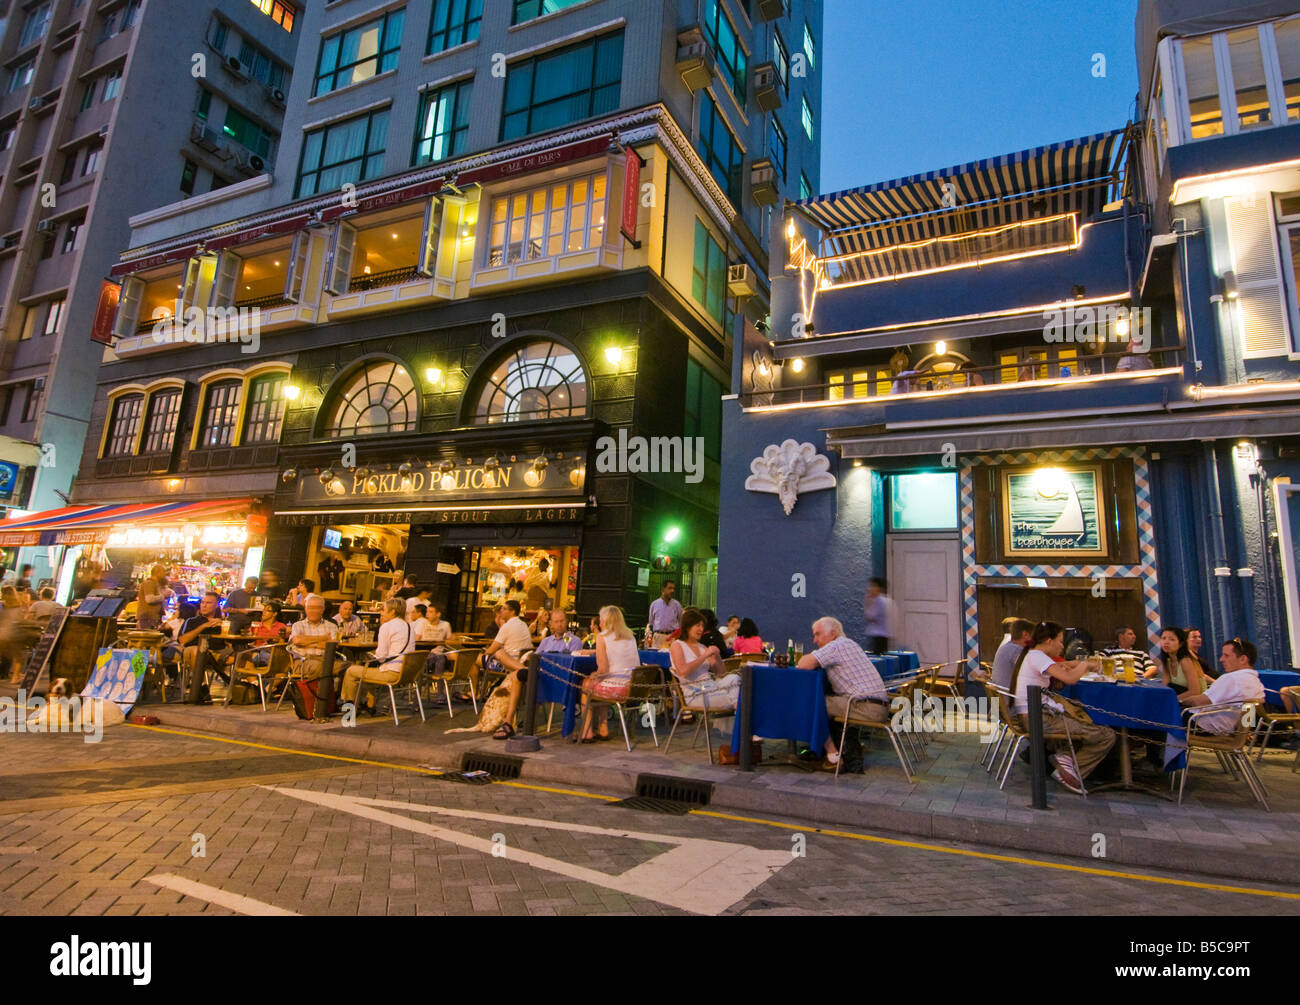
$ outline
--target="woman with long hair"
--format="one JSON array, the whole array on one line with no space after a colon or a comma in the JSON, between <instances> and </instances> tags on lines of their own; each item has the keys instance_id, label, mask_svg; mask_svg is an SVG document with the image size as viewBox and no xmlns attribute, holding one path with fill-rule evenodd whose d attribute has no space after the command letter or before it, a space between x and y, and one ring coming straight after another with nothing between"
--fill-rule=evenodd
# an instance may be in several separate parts
<instances>
[{"instance_id":1,"label":"woman with long hair","mask_svg":"<svg viewBox=\"0 0 1300 1005\"><path fill-rule=\"evenodd\" d=\"M611 738L607 720L603 718L598 728L586 719L590 697L624 701L628 695L633 671L641 662L635 636L627 626L622 609L611 604L600 610L600 630L596 642L597 670L585 679L582 686L582 718L584 729L577 742L590 743Z\"/></svg>"},{"instance_id":2,"label":"woman with long hair","mask_svg":"<svg viewBox=\"0 0 1300 1005\"><path fill-rule=\"evenodd\" d=\"M1100 662L1095 660L1060 661L1064 650L1065 628L1056 622L1041 622L1035 628L1029 642L1018 657L1013 673L1011 690L1014 694L1014 710L1020 716L1022 728L1028 729L1028 688L1035 685L1043 690L1042 701L1043 738L1055 742L1057 752L1052 759L1056 768L1053 777L1071 791L1083 794L1083 781L1100 764L1115 742L1116 734L1112 729L1092 723L1080 709L1071 715L1063 703L1050 695L1053 683L1074 684L1086 673L1100 670ZM1067 740L1073 745L1074 757L1069 756Z\"/></svg>"},{"instance_id":3,"label":"woman with long hair","mask_svg":"<svg viewBox=\"0 0 1300 1005\"><path fill-rule=\"evenodd\" d=\"M1206 688L1198 661L1192 656L1188 647L1188 633L1176 626L1168 626L1162 629L1160 640L1160 659L1157 670L1163 682L1179 693L1200 694Z\"/></svg>"},{"instance_id":4,"label":"woman with long hair","mask_svg":"<svg viewBox=\"0 0 1300 1005\"><path fill-rule=\"evenodd\" d=\"M733 654L755 654L763 652L763 641L753 620L749 618L745 618L740 621L739 629L733 644Z\"/></svg>"}]
</instances>

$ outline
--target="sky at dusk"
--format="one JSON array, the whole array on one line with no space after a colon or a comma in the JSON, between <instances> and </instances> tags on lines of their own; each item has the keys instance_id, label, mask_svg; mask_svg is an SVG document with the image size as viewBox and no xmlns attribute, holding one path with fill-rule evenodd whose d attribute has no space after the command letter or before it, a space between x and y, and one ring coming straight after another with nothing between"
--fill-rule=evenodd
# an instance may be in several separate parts
<instances>
[{"instance_id":1,"label":"sky at dusk","mask_svg":"<svg viewBox=\"0 0 1300 1005\"><path fill-rule=\"evenodd\" d=\"M944 0L934 5L912 0L825 0L822 132L822 193L827 193L1119 128L1133 117L1138 84L1133 30L1138 0ZM1094 55L1105 55L1105 77L1094 76Z\"/></svg>"}]
</instances>

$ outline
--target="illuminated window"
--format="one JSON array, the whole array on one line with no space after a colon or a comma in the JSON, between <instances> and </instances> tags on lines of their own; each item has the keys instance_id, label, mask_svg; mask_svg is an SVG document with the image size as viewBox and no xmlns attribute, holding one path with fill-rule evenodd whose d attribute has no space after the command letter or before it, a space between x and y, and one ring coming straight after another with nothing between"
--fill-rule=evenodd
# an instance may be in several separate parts
<instances>
[{"instance_id":1,"label":"illuminated window","mask_svg":"<svg viewBox=\"0 0 1300 1005\"><path fill-rule=\"evenodd\" d=\"M1288 122L1300 119L1300 17L1274 24L1274 30L1285 98Z\"/></svg>"},{"instance_id":2,"label":"illuminated window","mask_svg":"<svg viewBox=\"0 0 1300 1005\"><path fill-rule=\"evenodd\" d=\"M377 361L365 366L348 381L339 394L325 431L326 437L333 438L409 432L416 428L418 399L414 381L403 367L390 361Z\"/></svg>"},{"instance_id":3,"label":"illuminated window","mask_svg":"<svg viewBox=\"0 0 1300 1005\"><path fill-rule=\"evenodd\" d=\"M1192 138L1197 139L1223 134L1224 129L1222 111L1220 103L1216 64L1212 37L1185 41L1182 45L1182 51L1190 113Z\"/></svg>"},{"instance_id":4,"label":"illuminated window","mask_svg":"<svg viewBox=\"0 0 1300 1005\"><path fill-rule=\"evenodd\" d=\"M956 472L929 473L897 474L890 476L890 527L896 531L917 531L950 530L958 528L958 490Z\"/></svg>"},{"instance_id":5,"label":"illuminated window","mask_svg":"<svg viewBox=\"0 0 1300 1005\"><path fill-rule=\"evenodd\" d=\"M66 306L66 298L49 301L43 334L48 336L58 332Z\"/></svg>"},{"instance_id":6,"label":"illuminated window","mask_svg":"<svg viewBox=\"0 0 1300 1005\"><path fill-rule=\"evenodd\" d=\"M816 43L809 25L805 21L803 36L803 49L808 61L808 67L811 71L816 69L817 55Z\"/></svg>"},{"instance_id":7,"label":"illuminated window","mask_svg":"<svg viewBox=\"0 0 1300 1005\"><path fill-rule=\"evenodd\" d=\"M623 31L510 64L507 74L500 137L504 141L564 126L583 119L607 113L619 108L623 55Z\"/></svg>"},{"instance_id":8,"label":"illuminated window","mask_svg":"<svg viewBox=\"0 0 1300 1005\"><path fill-rule=\"evenodd\" d=\"M255 121L233 107L228 107L223 128L224 134L265 159L270 157L272 142L272 134Z\"/></svg>"},{"instance_id":9,"label":"illuminated window","mask_svg":"<svg viewBox=\"0 0 1300 1005\"><path fill-rule=\"evenodd\" d=\"M139 430L144 399L142 394L123 395L115 402L110 423L109 433L103 456L108 457L128 456L134 453Z\"/></svg>"},{"instance_id":10,"label":"illuminated window","mask_svg":"<svg viewBox=\"0 0 1300 1005\"><path fill-rule=\"evenodd\" d=\"M802 100L802 122L803 128L807 136L810 141L815 141L815 120L813 110L805 95Z\"/></svg>"},{"instance_id":11,"label":"illuminated window","mask_svg":"<svg viewBox=\"0 0 1300 1005\"><path fill-rule=\"evenodd\" d=\"M475 417L477 422L491 424L577 417L587 415L587 380L581 363L572 351L551 341L536 341L521 347L502 361L488 378L480 395Z\"/></svg>"},{"instance_id":12,"label":"illuminated window","mask_svg":"<svg viewBox=\"0 0 1300 1005\"><path fill-rule=\"evenodd\" d=\"M148 454L168 453L173 449L180 412L182 393L181 388L172 388L155 392L151 397L145 431L143 453Z\"/></svg>"},{"instance_id":13,"label":"illuminated window","mask_svg":"<svg viewBox=\"0 0 1300 1005\"><path fill-rule=\"evenodd\" d=\"M493 199L487 266L497 267L598 247L603 243L606 206L606 182L604 174L590 176Z\"/></svg>"},{"instance_id":14,"label":"illuminated window","mask_svg":"<svg viewBox=\"0 0 1300 1005\"><path fill-rule=\"evenodd\" d=\"M423 98L417 125L415 164L435 162L464 153L467 143L472 91L472 80L466 80L426 93Z\"/></svg>"},{"instance_id":15,"label":"illuminated window","mask_svg":"<svg viewBox=\"0 0 1300 1005\"><path fill-rule=\"evenodd\" d=\"M715 54L721 70L741 108L746 104L748 78L748 61L732 23L723 10L719 0L704 0L703 19L704 34Z\"/></svg>"},{"instance_id":16,"label":"illuminated window","mask_svg":"<svg viewBox=\"0 0 1300 1005\"><path fill-rule=\"evenodd\" d=\"M892 378L888 368L872 368L874 369L832 372L827 374L828 392L828 400L842 400L887 395L891 392Z\"/></svg>"},{"instance_id":17,"label":"illuminated window","mask_svg":"<svg viewBox=\"0 0 1300 1005\"><path fill-rule=\"evenodd\" d=\"M250 382L244 432L241 440L241 444L273 443L279 440L286 403L282 391L287 377L283 372L256 377Z\"/></svg>"},{"instance_id":18,"label":"illuminated window","mask_svg":"<svg viewBox=\"0 0 1300 1005\"><path fill-rule=\"evenodd\" d=\"M483 0L437 0L430 25L428 52L431 55L478 39L482 20Z\"/></svg>"},{"instance_id":19,"label":"illuminated window","mask_svg":"<svg viewBox=\"0 0 1300 1005\"><path fill-rule=\"evenodd\" d=\"M198 448L225 447L233 445L238 416L242 381L231 379L209 385L206 391Z\"/></svg>"},{"instance_id":20,"label":"illuminated window","mask_svg":"<svg viewBox=\"0 0 1300 1005\"><path fill-rule=\"evenodd\" d=\"M296 17L297 9L294 5L283 0L251 0L252 4L278 25L288 32L292 32Z\"/></svg>"},{"instance_id":21,"label":"illuminated window","mask_svg":"<svg viewBox=\"0 0 1300 1005\"><path fill-rule=\"evenodd\" d=\"M1271 117L1269 96L1265 76L1264 62L1257 28L1252 27L1231 32L1226 35L1234 86L1236 93L1236 105L1239 129L1245 130L1269 125Z\"/></svg>"},{"instance_id":22,"label":"illuminated window","mask_svg":"<svg viewBox=\"0 0 1300 1005\"><path fill-rule=\"evenodd\" d=\"M399 9L378 18L324 39L319 54L314 95L319 95L358 83L396 68L400 53L405 10Z\"/></svg>"}]
</instances>

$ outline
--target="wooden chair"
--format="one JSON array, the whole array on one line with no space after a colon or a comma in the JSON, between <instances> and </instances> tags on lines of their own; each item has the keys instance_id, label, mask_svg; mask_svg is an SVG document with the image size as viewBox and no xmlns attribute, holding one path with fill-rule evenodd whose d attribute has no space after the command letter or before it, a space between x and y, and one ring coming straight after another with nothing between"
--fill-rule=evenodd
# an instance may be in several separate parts
<instances>
[{"instance_id":1,"label":"wooden chair","mask_svg":"<svg viewBox=\"0 0 1300 1005\"><path fill-rule=\"evenodd\" d=\"M426 655L416 650L403 656L397 681L391 683L371 676L379 668L367 668L359 681L355 704L360 707L364 686L368 683L386 687L388 691L390 703L395 725L400 725L396 708L395 693L397 689L408 689L414 693L422 722L426 720L418 684L419 677L423 673Z\"/></svg>"},{"instance_id":2,"label":"wooden chair","mask_svg":"<svg viewBox=\"0 0 1300 1005\"><path fill-rule=\"evenodd\" d=\"M452 669L439 674L430 674L429 678L436 688L438 683L442 683L450 718L455 716L451 701L450 686L453 683L468 685L475 714L478 714L476 693L471 672L478 656L482 654L482 649L463 648L458 650L448 650L444 655L452 662Z\"/></svg>"},{"instance_id":3,"label":"wooden chair","mask_svg":"<svg viewBox=\"0 0 1300 1005\"><path fill-rule=\"evenodd\" d=\"M1252 710L1252 703L1231 702L1193 707L1187 717L1187 766L1181 770L1178 803L1182 804L1192 751L1199 750L1215 753L1227 767L1234 768L1246 782L1254 797L1270 812L1266 791L1251 762L1249 751L1255 733L1247 723ZM1236 712L1240 717L1236 728L1231 733L1220 733L1207 730L1199 724L1205 716L1227 711Z\"/></svg>"},{"instance_id":4,"label":"wooden chair","mask_svg":"<svg viewBox=\"0 0 1300 1005\"><path fill-rule=\"evenodd\" d=\"M266 666L255 666L251 659L237 661L231 669L231 682L225 702L229 706L235 683L245 677L256 678L263 712L267 712L266 693L266 679L274 679L276 675L287 674L291 663L287 643L270 645L270 660ZM250 655L256 650L248 650L244 655Z\"/></svg>"},{"instance_id":5,"label":"wooden chair","mask_svg":"<svg viewBox=\"0 0 1300 1005\"><path fill-rule=\"evenodd\" d=\"M704 729L710 764L715 763L711 737L711 719L733 716L737 713L733 706L722 704L720 694L707 692L697 695L689 704L685 699L681 685L676 675L669 671L669 687L677 709L672 727L663 752L667 755L676 730L686 711L698 714L696 728L692 738L692 749L696 746L701 729ZM711 708L710 698L715 699Z\"/></svg>"},{"instance_id":6,"label":"wooden chair","mask_svg":"<svg viewBox=\"0 0 1300 1005\"><path fill-rule=\"evenodd\" d=\"M625 714L625 708L630 705L635 707L655 697L656 688L662 687L664 669L659 665L643 664L633 669L627 697L623 699L601 698L591 694L587 695L587 707L580 733L584 734L589 726L594 708L598 704L610 705L617 710L627 749L630 753L632 749ZM654 716L651 716L651 730L656 748L658 743Z\"/></svg>"}]
</instances>

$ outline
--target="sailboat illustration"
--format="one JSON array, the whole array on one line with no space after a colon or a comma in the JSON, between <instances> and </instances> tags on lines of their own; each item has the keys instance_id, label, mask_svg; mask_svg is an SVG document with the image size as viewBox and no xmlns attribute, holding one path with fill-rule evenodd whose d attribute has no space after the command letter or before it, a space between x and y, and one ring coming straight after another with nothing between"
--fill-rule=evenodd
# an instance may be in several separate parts
<instances>
[{"instance_id":1,"label":"sailboat illustration","mask_svg":"<svg viewBox=\"0 0 1300 1005\"><path fill-rule=\"evenodd\" d=\"M1071 483L1065 487L1068 492L1068 498L1064 509L1061 514L1051 527L1042 532L1044 537L1065 537L1074 538L1076 543L1082 540L1086 534L1086 525L1083 510L1075 487Z\"/></svg>"}]
</instances>

